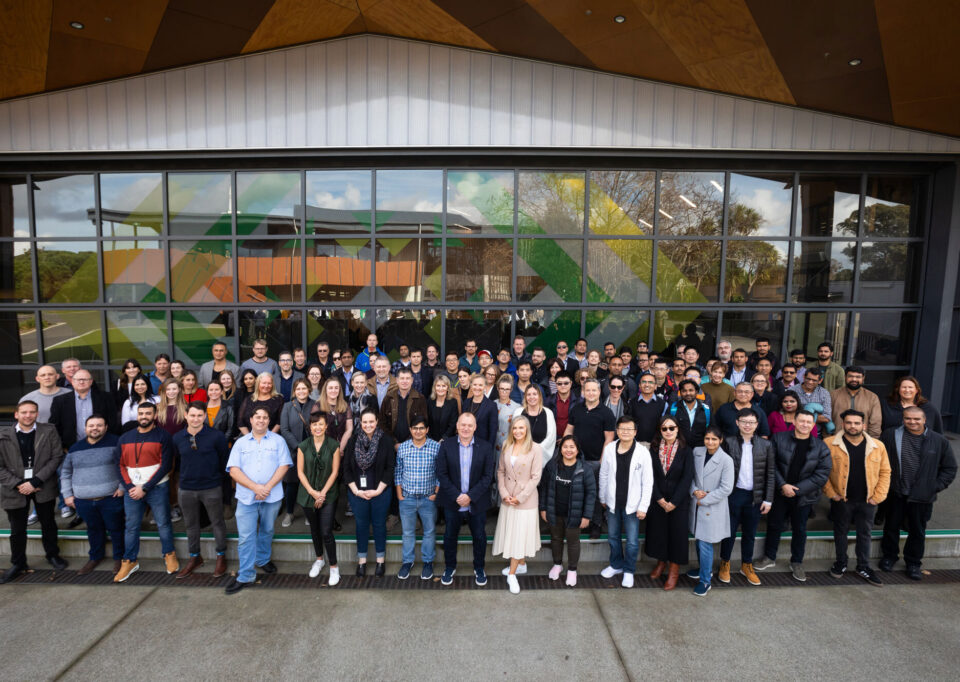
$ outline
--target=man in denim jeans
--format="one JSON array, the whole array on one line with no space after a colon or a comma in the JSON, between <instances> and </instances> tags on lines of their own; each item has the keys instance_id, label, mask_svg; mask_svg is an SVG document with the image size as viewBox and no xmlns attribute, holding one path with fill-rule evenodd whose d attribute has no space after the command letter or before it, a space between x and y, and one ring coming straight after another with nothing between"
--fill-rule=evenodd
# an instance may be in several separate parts
<instances>
[{"instance_id":1,"label":"man in denim jeans","mask_svg":"<svg viewBox=\"0 0 960 682\"><path fill-rule=\"evenodd\" d=\"M237 524L239 565L237 575L225 588L226 594L233 594L255 583L257 567L269 574L276 573L277 569L271 560L271 549L275 521L283 500L282 486L278 485L292 464L289 449L281 436L269 430L270 416L266 408L256 408L251 418L251 432L236 441L227 463L227 471L237 484L236 491L237 507L235 516Z\"/></svg>"},{"instance_id":2,"label":"man in denim jeans","mask_svg":"<svg viewBox=\"0 0 960 682\"><path fill-rule=\"evenodd\" d=\"M149 506L157 523L166 570L169 575L179 571L179 564L175 553L170 515L169 492L169 475L172 468L174 454L169 434L155 425L156 405L149 402L139 404L137 412L137 429L129 431L120 438L118 443L120 473L126 492L124 498L125 525L124 556L120 569L114 577L115 582L125 582L132 573L140 569L138 561L141 525L146 506Z\"/></svg>"},{"instance_id":3,"label":"man in denim jeans","mask_svg":"<svg viewBox=\"0 0 960 682\"><path fill-rule=\"evenodd\" d=\"M436 510L435 501L439 486L436 475L436 458L441 444L427 437L427 423L423 416L417 415L411 418L409 427L411 438L401 443L398 450L395 471L395 482L403 534L402 545L402 564L398 576L402 581L409 577L415 558L416 527L418 515L423 526L423 537L421 551L422 564L421 580L430 580L433 576L433 563L435 556L435 532Z\"/></svg>"}]
</instances>

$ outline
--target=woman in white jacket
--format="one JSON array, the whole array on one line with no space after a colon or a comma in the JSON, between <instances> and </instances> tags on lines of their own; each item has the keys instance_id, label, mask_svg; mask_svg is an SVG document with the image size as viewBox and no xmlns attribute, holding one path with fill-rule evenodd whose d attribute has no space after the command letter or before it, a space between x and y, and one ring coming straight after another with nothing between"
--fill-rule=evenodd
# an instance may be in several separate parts
<instances>
[{"instance_id":1,"label":"woman in white jacket","mask_svg":"<svg viewBox=\"0 0 960 682\"><path fill-rule=\"evenodd\" d=\"M543 468L554 455L557 437L555 418L552 411L544 406L542 391L540 386L532 384L524 390L522 406L515 412L514 417L523 416L530 422L533 441L541 448Z\"/></svg>"},{"instance_id":2,"label":"woman in white jacket","mask_svg":"<svg viewBox=\"0 0 960 682\"><path fill-rule=\"evenodd\" d=\"M644 519L651 500L653 481L652 460L648 449L636 441L636 424L630 416L622 416L617 422L617 438L605 446L602 454L598 491L600 503L607 509L608 538L610 549L610 561L608 566L602 570L601 576L608 579L622 574L622 586L626 588L634 587L634 573L639 552L639 522ZM621 532L627 537L625 551L621 539Z\"/></svg>"},{"instance_id":3,"label":"woman in white jacket","mask_svg":"<svg viewBox=\"0 0 960 682\"><path fill-rule=\"evenodd\" d=\"M690 531L696 539L700 567L687 572L687 577L699 581L693 591L696 596L705 596L711 587L713 556L713 543L720 542L730 536L730 526L728 498L734 487L734 464L732 459L722 448L722 432L716 427L710 426L704 436L704 446L693 448L694 474L690 492L693 503L690 508Z\"/></svg>"}]
</instances>

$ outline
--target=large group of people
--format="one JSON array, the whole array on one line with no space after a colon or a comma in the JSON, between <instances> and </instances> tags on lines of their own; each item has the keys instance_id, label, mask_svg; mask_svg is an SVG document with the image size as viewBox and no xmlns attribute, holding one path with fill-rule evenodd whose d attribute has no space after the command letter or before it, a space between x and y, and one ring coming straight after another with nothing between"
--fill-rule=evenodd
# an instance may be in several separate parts
<instances>
[{"instance_id":1,"label":"large group of people","mask_svg":"<svg viewBox=\"0 0 960 682\"><path fill-rule=\"evenodd\" d=\"M90 574L105 558L107 536L112 544L114 582L125 582L136 570L145 514L157 528L166 572L184 579L202 566L200 528L213 527L216 577L228 574L226 520L234 514L238 533L238 565L225 590L231 595L255 583L257 572L275 573L271 552L275 523L290 528L301 511L315 550L307 575L316 579L327 565L330 586L341 581L334 534L349 515L356 520L357 576L366 576L372 528L375 578L385 576L387 531L401 524L403 558L396 578L408 580L415 567L418 523L422 528L420 579L433 579L438 527L443 526L441 584L454 582L460 528L466 524L472 537L474 582L486 585L487 518L497 514L492 553L504 557L507 586L516 594L545 533L551 542L550 580L564 580L576 586L582 536L598 539L606 527L610 561L600 574L630 589L639 563L641 523L654 578L673 591L682 571L696 582L695 595L706 595L715 579L729 583L735 539L740 536L740 573L752 586L761 584L757 573L775 567L783 529L791 527L789 570L796 581L806 580L803 566L808 518L822 494L829 498L836 547L835 578L848 571L847 531L855 529L855 573L873 586L883 582L869 564L871 529L883 524L881 571L890 571L900 558L900 528L908 529L903 552L908 577L920 581L925 531L936 496L952 482L958 469L939 416L913 376L900 377L885 398L864 387L865 369L835 363L831 343L824 341L809 362L802 350L792 350L782 367L767 338L758 338L751 353L722 339L714 349L671 343L671 356L609 344L590 350L585 339L557 343L552 355L516 336L510 348L485 350L469 338L461 353L399 344L392 361L371 333L360 353L318 342L312 361L303 349L283 350L272 360L265 339L254 341L251 357L238 366L229 360L225 343L213 343L210 360L195 370L161 352L149 372L131 358L107 388L98 387L90 371L73 358L37 370L38 388L19 399L13 426L0 427L0 503L10 519L11 566L0 578L6 583L27 569L26 528L39 521L47 560L58 571L68 567L58 550L56 513L87 529L90 559L77 572ZM174 547L173 523L185 526L189 556L182 567ZM760 518L766 518L766 535L759 561L754 548ZM690 567L690 537L694 537L697 567ZM714 571L714 546L719 543L719 564Z\"/></svg>"}]
</instances>

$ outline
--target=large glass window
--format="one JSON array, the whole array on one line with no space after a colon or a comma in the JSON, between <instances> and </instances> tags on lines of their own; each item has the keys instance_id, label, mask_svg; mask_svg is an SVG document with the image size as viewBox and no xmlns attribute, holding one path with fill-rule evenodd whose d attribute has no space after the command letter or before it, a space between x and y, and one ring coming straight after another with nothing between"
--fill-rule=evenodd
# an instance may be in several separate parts
<instances>
[{"instance_id":1,"label":"large glass window","mask_svg":"<svg viewBox=\"0 0 960 682\"><path fill-rule=\"evenodd\" d=\"M839 176L811 174L800 176L798 215L800 222L800 235L807 237L841 237L848 238L857 236L859 212L860 176Z\"/></svg>"},{"instance_id":2,"label":"large glass window","mask_svg":"<svg viewBox=\"0 0 960 682\"><path fill-rule=\"evenodd\" d=\"M58 241L54 242L37 242L37 254L40 303L92 303L99 299L98 285L97 246L96 242L75 242Z\"/></svg>"},{"instance_id":3,"label":"large glass window","mask_svg":"<svg viewBox=\"0 0 960 682\"><path fill-rule=\"evenodd\" d=\"M713 240L706 241L692 240L660 240L658 244L657 278L656 283L658 301L672 303L698 303L718 300L721 254L721 242Z\"/></svg>"},{"instance_id":4,"label":"large glass window","mask_svg":"<svg viewBox=\"0 0 960 682\"><path fill-rule=\"evenodd\" d=\"M89 174L77 175L47 176L33 176L34 209L36 225L36 237L41 238L61 238L92 237L97 235L95 194L94 189L94 176Z\"/></svg>"},{"instance_id":5,"label":"large glass window","mask_svg":"<svg viewBox=\"0 0 960 682\"><path fill-rule=\"evenodd\" d=\"M651 292L653 243L649 240L631 239L618 239L600 240L594 239L589 242L588 251L588 281L587 302L637 303L650 301Z\"/></svg>"},{"instance_id":6,"label":"large glass window","mask_svg":"<svg viewBox=\"0 0 960 682\"><path fill-rule=\"evenodd\" d=\"M166 287L163 249L160 242L146 240L128 241L110 240L103 242L103 267L105 302L110 303L162 303L166 301Z\"/></svg>"},{"instance_id":7,"label":"large glass window","mask_svg":"<svg viewBox=\"0 0 960 682\"><path fill-rule=\"evenodd\" d=\"M293 235L301 233L299 212L297 208L301 202L300 172L239 172L236 179L237 185L236 209L237 215L237 233L241 235Z\"/></svg>"},{"instance_id":8,"label":"large glass window","mask_svg":"<svg viewBox=\"0 0 960 682\"><path fill-rule=\"evenodd\" d=\"M301 300L302 292L302 242L298 239L282 240L248 239L237 242L239 298L240 302L265 304L272 302L292 302Z\"/></svg>"},{"instance_id":9,"label":"large glass window","mask_svg":"<svg viewBox=\"0 0 960 682\"><path fill-rule=\"evenodd\" d=\"M376 288L375 298L379 301L404 301L409 302L436 301L441 299L441 284L442 276L441 259L442 241L439 237L424 239L404 237L378 238L376 242L376 261L375 266Z\"/></svg>"},{"instance_id":10,"label":"large glass window","mask_svg":"<svg viewBox=\"0 0 960 682\"><path fill-rule=\"evenodd\" d=\"M732 173L730 177L730 192L728 214L728 234L732 236L788 236L790 232L793 174L743 173Z\"/></svg>"},{"instance_id":11,"label":"large glass window","mask_svg":"<svg viewBox=\"0 0 960 682\"><path fill-rule=\"evenodd\" d=\"M442 232L443 187L441 170L386 170L376 172L376 231L381 232L398 232L422 234L433 234Z\"/></svg>"},{"instance_id":12,"label":"large glass window","mask_svg":"<svg viewBox=\"0 0 960 682\"><path fill-rule=\"evenodd\" d=\"M462 355L465 341L469 338L475 339L479 349L486 349L492 352L501 348L509 348L510 321L511 313L506 310L484 309L474 309L472 310L448 310L445 317L446 333L446 350L454 350Z\"/></svg>"},{"instance_id":13,"label":"large glass window","mask_svg":"<svg viewBox=\"0 0 960 682\"><path fill-rule=\"evenodd\" d=\"M659 234L671 235L720 235L722 228L724 193L724 174L720 173L664 172L660 178Z\"/></svg>"},{"instance_id":14,"label":"large glass window","mask_svg":"<svg viewBox=\"0 0 960 682\"><path fill-rule=\"evenodd\" d=\"M519 301L565 302L579 302L581 298L583 247L583 240L559 239L520 239L518 242L516 267L517 283L517 297ZM597 286L590 291L594 298L599 298L602 294Z\"/></svg>"},{"instance_id":15,"label":"large glass window","mask_svg":"<svg viewBox=\"0 0 960 682\"><path fill-rule=\"evenodd\" d=\"M233 285L234 281L232 250L232 243L228 240L203 240L201 241L171 241L169 245L171 294L173 302L188 303L229 303L234 301Z\"/></svg>"},{"instance_id":16,"label":"large glass window","mask_svg":"<svg viewBox=\"0 0 960 682\"><path fill-rule=\"evenodd\" d=\"M347 239L308 239L306 265L307 270L306 289L306 300L313 302L325 302L368 301L372 299L371 276L371 255L370 238L358 239Z\"/></svg>"},{"instance_id":17,"label":"large glass window","mask_svg":"<svg viewBox=\"0 0 960 682\"><path fill-rule=\"evenodd\" d=\"M923 197L923 179L919 177L879 176L867 176L867 186L864 213L864 238L889 237L916 237L922 234L918 198Z\"/></svg>"},{"instance_id":18,"label":"large glass window","mask_svg":"<svg viewBox=\"0 0 960 682\"><path fill-rule=\"evenodd\" d=\"M166 312L161 310L139 311L108 309L106 314L109 361L110 365L121 365L129 358L137 359L143 366L152 365L157 353L168 353L169 335L166 319Z\"/></svg>"},{"instance_id":19,"label":"large glass window","mask_svg":"<svg viewBox=\"0 0 960 682\"><path fill-rule=\"evenodd\" d=\"M0 343L4 349L4 355L2 364L30 364L38 362L38 344L40 340L39 333L36 326L36 316L31 312L19 313L7 311L0 311Z\"/></svg>"},{"instance_id":20,"label":"large glass window","mask_svg":"<svg viewBox=\"0 0 960 682\"><path fill-rule=\"evenodd\" d=\"M853 267L856 250L856 242L824 241L798 242L795 247L793 282L793 302L848 303L852 301Z\"/></svg>"},{"instance_id":21,"label":"large glass window","mask_svg":"<svg viewBox=\"0 0 960 682\"><path fill-rule=\"evenodd\" d=\"M584 196L585 174L581 172L520 172L518 181L519 185L519 199L518 228L520 233L531 234L583 234L584 225Z\"/></svg>"},{"instance_id":22,"label":"large glass window","mask_svg":"<svg viewBox=\"0 0 960 682\"><path fill-rule=\"evenodd\" d=\"M376 315L376 328L381 350L389 354L393 360L399 357L397 350L401 344L407 344L411 349L418 348L424 351L428 344L433 343L439 345L441 341L441 316L439 311L432 309L409 310L391 309L378 309Z\"/></svg>"},{"instance_id":23,"label":"large glass window","mask_svg":"<svg viewBox=\"0 0 960 682\"><path fill-rule=\"evenodd\" d=\"M450 301L476 301L507 302L511 300L513 269L513 240L489 238L459 239L450 238L446 239L446 298Z\"/></svg>"},{"instance_id":24,"label":"large glass window","mask_svg":"<svg viewBox=\"0 0 960 682\"><path fill-rule=\"evenodd\" d=\"M11 302L28 303L33 301L33 265L30 242L20 241L12 242L0 242L0 302Z\"/></svg>"},{"instance_id":25,"label":"large glass window","mask_svg":"<svg viewBox=\"0 0 960 682\"><path fill-rule=\"evenodd\" d=\"M41 312L43 346L46 362L60 362L68 358L76 358L83 362L103 360L103 340L101 322L101 312L97 310L45 310Z\"/></svg>"},{"instance_id":26,"label":"large glass window","mask_svg":"<svg viewBox=\"0 0 960 682\"><path fill-rule=\"evenodd\" d=\"M770 339L771 347L770 351L774 357L780 357L781 352L784 318L782 312L770 312L764 311L752 312L730 311L724 313L721 337L731 342L733 348L742 347L752 353L755 346L755 338L766 337Z\"/></svg>"},{"instance_id":27,"label":"large glass window","mask_svg":"<svg viewBox=\"0 0 960 682\"><path fill-rule=\"evenodd\" d=\"M372 205L371 194L372 172L367 170L343 170L341 171L310 171L306 173L306 229L308 234L321 234L370 232L372 219L371 211Z\"/></svg>"},{"instance_id":28,"label":"large glass window","mask_svg":"<svg viewBox=\"0 0 960 682\"><path fill-rule=\"evenodd\" d=\"M887 242L863 242L861 247L860 264L860 278L858 302L883 304L914 303L918 301L922 247L921 243Z\"/></svg>"},{"instance_id":29,"label":"large glass window","mask_svg":"<svg viewBox=\"0 0 960 682\"><path fill-rule=\"evenodd\" d=\"M312 362L317 358L316 351L317 344L321 341L328 342L333 350L347 348L357 351L365 347L365 339L375 328L372 309L333 310L311 309L307 315L308 358Z\"/></svg>"},{"instance_id":30,"label":"large glass window","mask_svg":"<svg viewBox=\"0 0 960 682\"><path fill-rule=\"evenodd\" d=\"M726 301L734 303L765 302L784 302L786 297L787 264L788 260L788 243L784 241L760 241L732 240L727 243L725 282L724 288Z\"/></svg>"},{"instance_id":31,"label":"large glass window","mask_svg":"<svg viewBox=\"0 0 960 682\"><path fill-rule=\"evenodd\" d=\"M529 309L516 312L516 334L525 337L528 349L539 347L544 350L548 358L556 354L555 349L558 341L563 340L570 342L580 337L581 324L581 312L577 310L557 310Z\"/></svg>"},{"instance_id":32,"label":"large glass window","mask_svg":"<svg viewBox=\"0 0 960 682\"><path fill-rule=\"evenodd\" d=\"M652 171L638 171L615 170L611 171L590 171L590 205L589 228L595 234L624 236L649 235L653 233L655 207L656 173Z\"/></svg>"},{"instance_id":33,"label":"large glass window","mask_svg":"<svg viewBox=\"0 0 960 682\"><path fill-rule=\"evenodd\" d=\"M127 236L138 237L151 237L162 233L162 175L158 173L109 173L100 175L101 224L103 237Z\"/></svg>"},{"instance_id":34,"label":"large glass window","mask_svg":"<svg viewBox=\"0 0 960 682\"><path fill-rule=\"evenodd\" d=\"M514 211L514 174L510 171L449 171L447 177L447 234L469 235L474 234L509 234L513 233Z\"/></svg>"},{"instance_id":35,"label":"large glass window","mask_svg":"<svg viewBox=\"0 0 960 682\"><path fill-rule=\"evenodd\" d=\"M879 311L856 313L856 342L853 359L859 364L868 365L909 365L912 359L916 321L916 312Z\"/></svg>"},{"instance_id":36,"label":"large glass window","mask_svg":"<svg viewBox=\"0 0 960 682\"><path fill-rule=\"evenodd\" d=\"M626 345L632 349L636 348L638 341L648 341L650 316L647 310L613 310L605 311L595 310L586 312L586 338L588 342L588 348L601 350L606 342L613 342L617 348Z\"/></svg>"},{"instance_id":37,"label":"large glass window","mask_svg":"<svg viewBox=\"0 0 960 682\"><path fill-rule=\"evenodd\" d=\"M169 225L170 235L192 235L215 236L230 235L232 231L231 178L229 173L170 173L167 180Z\"/></svg>"},{"instance_id":38,"label":"large glass window","mask_svg":"<svg viewBox=\"0 0 960 682\"><path fill-rule=\"evenodd\" d=\"M17 237L22 238L30 237L30 228L28 215L26 178L22 176L14 177L0 178L0 237L5 238Z\"/></svg>"},{"instance_id":39,"label":"large glass window","mask_svg":"<svg viewBox=\"0 0 960 682\"><path fill-rule=\"evenodd\" d=\"M825 340L833 344L835 360L843 365L845 356L845 345L849 316L847 312L794 312L790 314L789 340L786 347L788 351L798 348L802 349L810 360L816 358L817 346Z\"/></svg>"},{"instance_id":40,"label":"large glass window","mask_svg":"<svg viewBox=\"0 0 960 682\"><path fill-rule=\"evenodd\" d=\"M218 342L225 343L227 347L227 358L235 363L238 355L234 338L234 332L236 316L232 310L191 310L176 310L172 312L174 356L185 361L189 366L199 366L212 359L211 351L213 344Z\"/></svg>"},{"instance_id":41,"label":"large glass window","mask_svg":"<svg viewBox=\"0 0 960 682\"><path fill-rule=\"evenodd\" d=\"M696 346L701 355L710 354L716 346L717 330L717 313L712 311L680 310L661 310L654 312L654 320L653 349L661 351L668 357L674 357L678 346Z\"/></svg>"},{"instance_id":42,"label":"large glass window","mask_svg":"<svg viewBox=\"0 0 960 682\"><path fill-rule=\"evenodd\" d=\"M265 339L268 346L268 356L275 359L281 350L289 350L301 345L303 327L301 311L272 307L264 307L257 309L240 311L238 318L240 341L240 354L241 362L251 358L253 342L258 339Z\"/></svg>"}]
</instances>

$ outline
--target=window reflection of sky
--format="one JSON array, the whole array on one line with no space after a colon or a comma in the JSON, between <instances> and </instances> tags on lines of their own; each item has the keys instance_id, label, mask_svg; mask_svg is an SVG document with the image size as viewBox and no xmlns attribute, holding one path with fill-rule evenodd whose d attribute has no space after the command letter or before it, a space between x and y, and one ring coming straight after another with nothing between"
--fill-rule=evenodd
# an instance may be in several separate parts
<instances>
[{"instance_id":1,"label":"window reflection of sky","mask_svg":"<svg viewBox=\"0 0 960 682\"><path fill-rule=\"evenodd\" d=\"M761 215L760 228L748 236L786 236L789 232L789 222L791 209L792 191L787 183L792 182L792 176L771 178L732 173L730 177L730 205L737 203L755 210Z\"/></svg>"},{"instance_id":2,"label":"window reflection of sky","mask_svg":"<svg viewBox=\"0 0 960 682\"><path fill-rule=\"evenodd\" d=\"M371 172L364 170L352 171L345 170L341 171L325 171L307 172L306 177L306 185L307 205L322 208L342 210L362 210L371 208Z\"/></svg>"},{"instance_id":3,"label":"window reflection of sky","mask_svg":"<svg viewBox=\"0 0 960 682\"><path fill-rule=\"evenodd\" d=\"M377 171L376 179L377 183L376 206L378 210L400 210L438 213L442 212L442 170L388 170L386 171Z\"/></svg>"},{"instance_id":4,"label":"window reflection of sky","mask_svg":"<svg viewBox=\"0 0 960 682\"><path fill-rule=\"evenodd\" d=\"M96 236L96 230L92 221L87 214L95 209L93 175L77 175L53 178L34 177L34 202L37 237L42 238L51 238L89 236Z\"/></svg>"}]
</instances>

